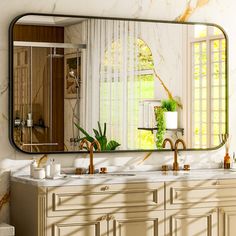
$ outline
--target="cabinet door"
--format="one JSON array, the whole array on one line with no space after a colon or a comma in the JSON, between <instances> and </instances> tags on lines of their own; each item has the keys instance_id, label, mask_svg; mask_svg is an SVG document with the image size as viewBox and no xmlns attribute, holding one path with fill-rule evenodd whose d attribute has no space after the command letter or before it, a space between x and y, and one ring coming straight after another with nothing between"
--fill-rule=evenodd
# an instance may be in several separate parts
<instances>
[{"instance_id":1,"label":"cabinet door","mask_svg":"<svg viewBox=\"0 0 236 236\"><path fill-rule=\"evenodd\" d=\"M235 236L236 234L236 207L222 207L220 208L219 209L219 235L230 236Z\"/></svg>"},{"instance_id":2,"label":"cabinet door","mask_svg":"<svg viewBox=\"0 0 236 236\"><path fill-rule=\"evenodd\" d=\"M154 211L152 212L123 213L118 213L112 214L108 216L109 224L109 236L164 236L164 211Z\"/></svg>"},{"instance_id":3,"label":"cabinet door","mask_svg":"<svg viewBox=\"0 0 236 236\"><path fill-rule=\"evenodd\" d=\"M217 209L210 208L198 208L200 209L182 210L167 210L166 213L166 235L169 236L216 236L218 235L217 228Z\"/></svg>"},{"instance_id":4,"label":"cabinet door","mask_svg":"<svg viewBox=\"0 0 236 236\"><path fill-rule=\"evenodd\" d=\"M48 218L47 236L99 236L103 236L107 235L107 217L106 215L100 216L94 216L90 215L92 216L86 216L78 217L80 216L64 217Z\"/></svg>"}]
</instances>

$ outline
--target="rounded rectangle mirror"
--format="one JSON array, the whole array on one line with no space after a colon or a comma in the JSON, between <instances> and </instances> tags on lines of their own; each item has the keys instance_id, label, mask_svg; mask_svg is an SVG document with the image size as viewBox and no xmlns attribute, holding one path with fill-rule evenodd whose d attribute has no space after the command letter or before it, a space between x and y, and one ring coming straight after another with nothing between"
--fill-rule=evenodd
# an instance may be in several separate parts
<instances>
[{"instance_id":1,"label":"rounded rectangle mirror","mask_svg":"<svg viewBox=\"0 0 236 236\"><path fill-rule=\"evenodd\" d=\"M168 145L163 149L163 141L167 138L172 140L183 139L188 150L214 149L222 144L222 137L228 132L227 83L227 39L225 33L220 27L213 24L191 23L182 23L162 21L122 19L113 18L36 14L26 14L15 19L10 27L10 140L14 147L24 152L31 153L57 153L86 151L80 149L80 141L85 138L92 142L95 138L99 141L102 151L145 151L150 150L157 151L169 149Z\"/></svg>"}]
</instances>

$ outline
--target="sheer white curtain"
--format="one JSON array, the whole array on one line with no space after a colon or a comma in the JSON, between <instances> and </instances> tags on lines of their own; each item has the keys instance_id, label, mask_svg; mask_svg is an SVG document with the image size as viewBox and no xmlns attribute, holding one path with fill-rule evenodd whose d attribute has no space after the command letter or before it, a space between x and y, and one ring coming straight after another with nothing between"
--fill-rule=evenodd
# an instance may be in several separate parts
<instances>
[{"instance_id":1,"label":"sheer white curtain","mask_svg":"<svg viewBox=\"0 0 236 236\"><path fill-rule=\"evenodd\" d=\"M138 118L138 108L136 98L140 91L136 91L138 87L136 83L138 83L137 77L138 61L139 49L138 51L137 41L140 31L140 27L139 22L111 20L90 19L85 22L83 27L87 40L87 48L86 69L87 77L85 89L87 94L86 105L86 129L92 132L92 128L97 128L97 121L101 121L102 126L106 121L107 125L107 135L109 139L114 139L122 144L122 148L135 148L135 136L137 136Z\"/></svg>"}]
</instances>

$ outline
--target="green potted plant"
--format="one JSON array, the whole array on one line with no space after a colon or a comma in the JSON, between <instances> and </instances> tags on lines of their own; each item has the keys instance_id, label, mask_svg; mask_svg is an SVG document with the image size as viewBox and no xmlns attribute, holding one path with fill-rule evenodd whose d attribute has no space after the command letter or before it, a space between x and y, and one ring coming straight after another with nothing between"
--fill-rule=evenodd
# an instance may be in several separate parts
<instances>
[{"instance_id":1,"label":"green potted plant","mask_svg":"<svg viewBox=\"0 0 236 236\"><path fill-rule=\"evenodd\" d=\"M155 106L157 107L154 107L155 116L157 124L156 141L156 145L157 149L161 149L164 140L164 136L166 131L166 123L164 114L166 110L166 109L159 106Z\"/></svg>"},{"instance_id":2,"label":"green potted plant","mask_svg":"<svg viewBox=\"0 0 236 236\"><path fill-rule=\"evenodd\" d=\"M94 129L93 130L95 137L94 139L92 136L93 135L88 134L81 126L75 123L75 125L84 136L78 140L81 140L85 138L90 142L92 142L96 139L100 144L101 148L101 151L110 151L115 150L118 146L119 148L120 144L114 140L110 140L109 143L106 136L106 123L104 123L104 127L102 131L102 129L99 120L98 123L98 130ZM96 145L95 144L95 149L97 149Z\"/></svg>"},{"instance_id":3,"label":"green potted plant","mask_svg":"<svg viewBox=\"0 0 236 236\"><path fill-rule=\"evenodd\" d=\"M171 99L165 99L167 100L162 100L162 104L161 106L164 110L165 108L164 117L165 115L166 128L169 129L177 129L178 125L178 119L177 106L177 102L175 100Z\"/></svg>"}]
</instances>

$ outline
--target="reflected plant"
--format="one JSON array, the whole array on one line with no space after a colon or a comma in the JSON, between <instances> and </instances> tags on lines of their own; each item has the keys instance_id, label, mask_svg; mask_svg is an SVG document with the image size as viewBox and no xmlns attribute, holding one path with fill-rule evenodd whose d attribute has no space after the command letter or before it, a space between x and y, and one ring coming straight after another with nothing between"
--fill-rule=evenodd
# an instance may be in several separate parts
<instances>
[{"instance_id":1,"label":"reflected plant","mask_svg":"<svg viewBox=\"0 0 236 236\"><path fill-rule=\"evenodd\" d=\"M166 110L166 108L164 108L156 106L154 109L156 121L157 121L157 126L156 141L156 145L157 149L161 149L164 140L164 136L166 131L166 125L165 120L164 113Z\"/></svg>"},{"instance_id":2,"label":"reflected plant","mask_svg":"<svg viewBox=\"0 0 236 236\"><path fill-rule=\"evenodd\" d=\"M175 100L171 99L165 99L167 100L162 100L161 103L162 103L161 107L164 109L166 109L166 111L170 111L171 112L176 111L177 107L177 102Z\"/></svg>"},{"instance_id":3,"label":"reflected plant","mask_svg":"<svg viewBox=\"0 0 236 236\"><path fill-rule=\"evenodd\" d=\"M104 123L104 125L103 132L101 126L99 120L98 123L98 129L93 129L93 130L95 137L95 138L83 129L82 127L75 123L75 125L84 136L85 137L80 138L79 141L86 139L91 143L96 139L99 143L101 147L101 151L111 151L116 149L120 144L114 140L110 140L109 143L106 136L106 123ZM95 150L97 150L97 146L95 144Z\"/></svg>"}]
</instances>

